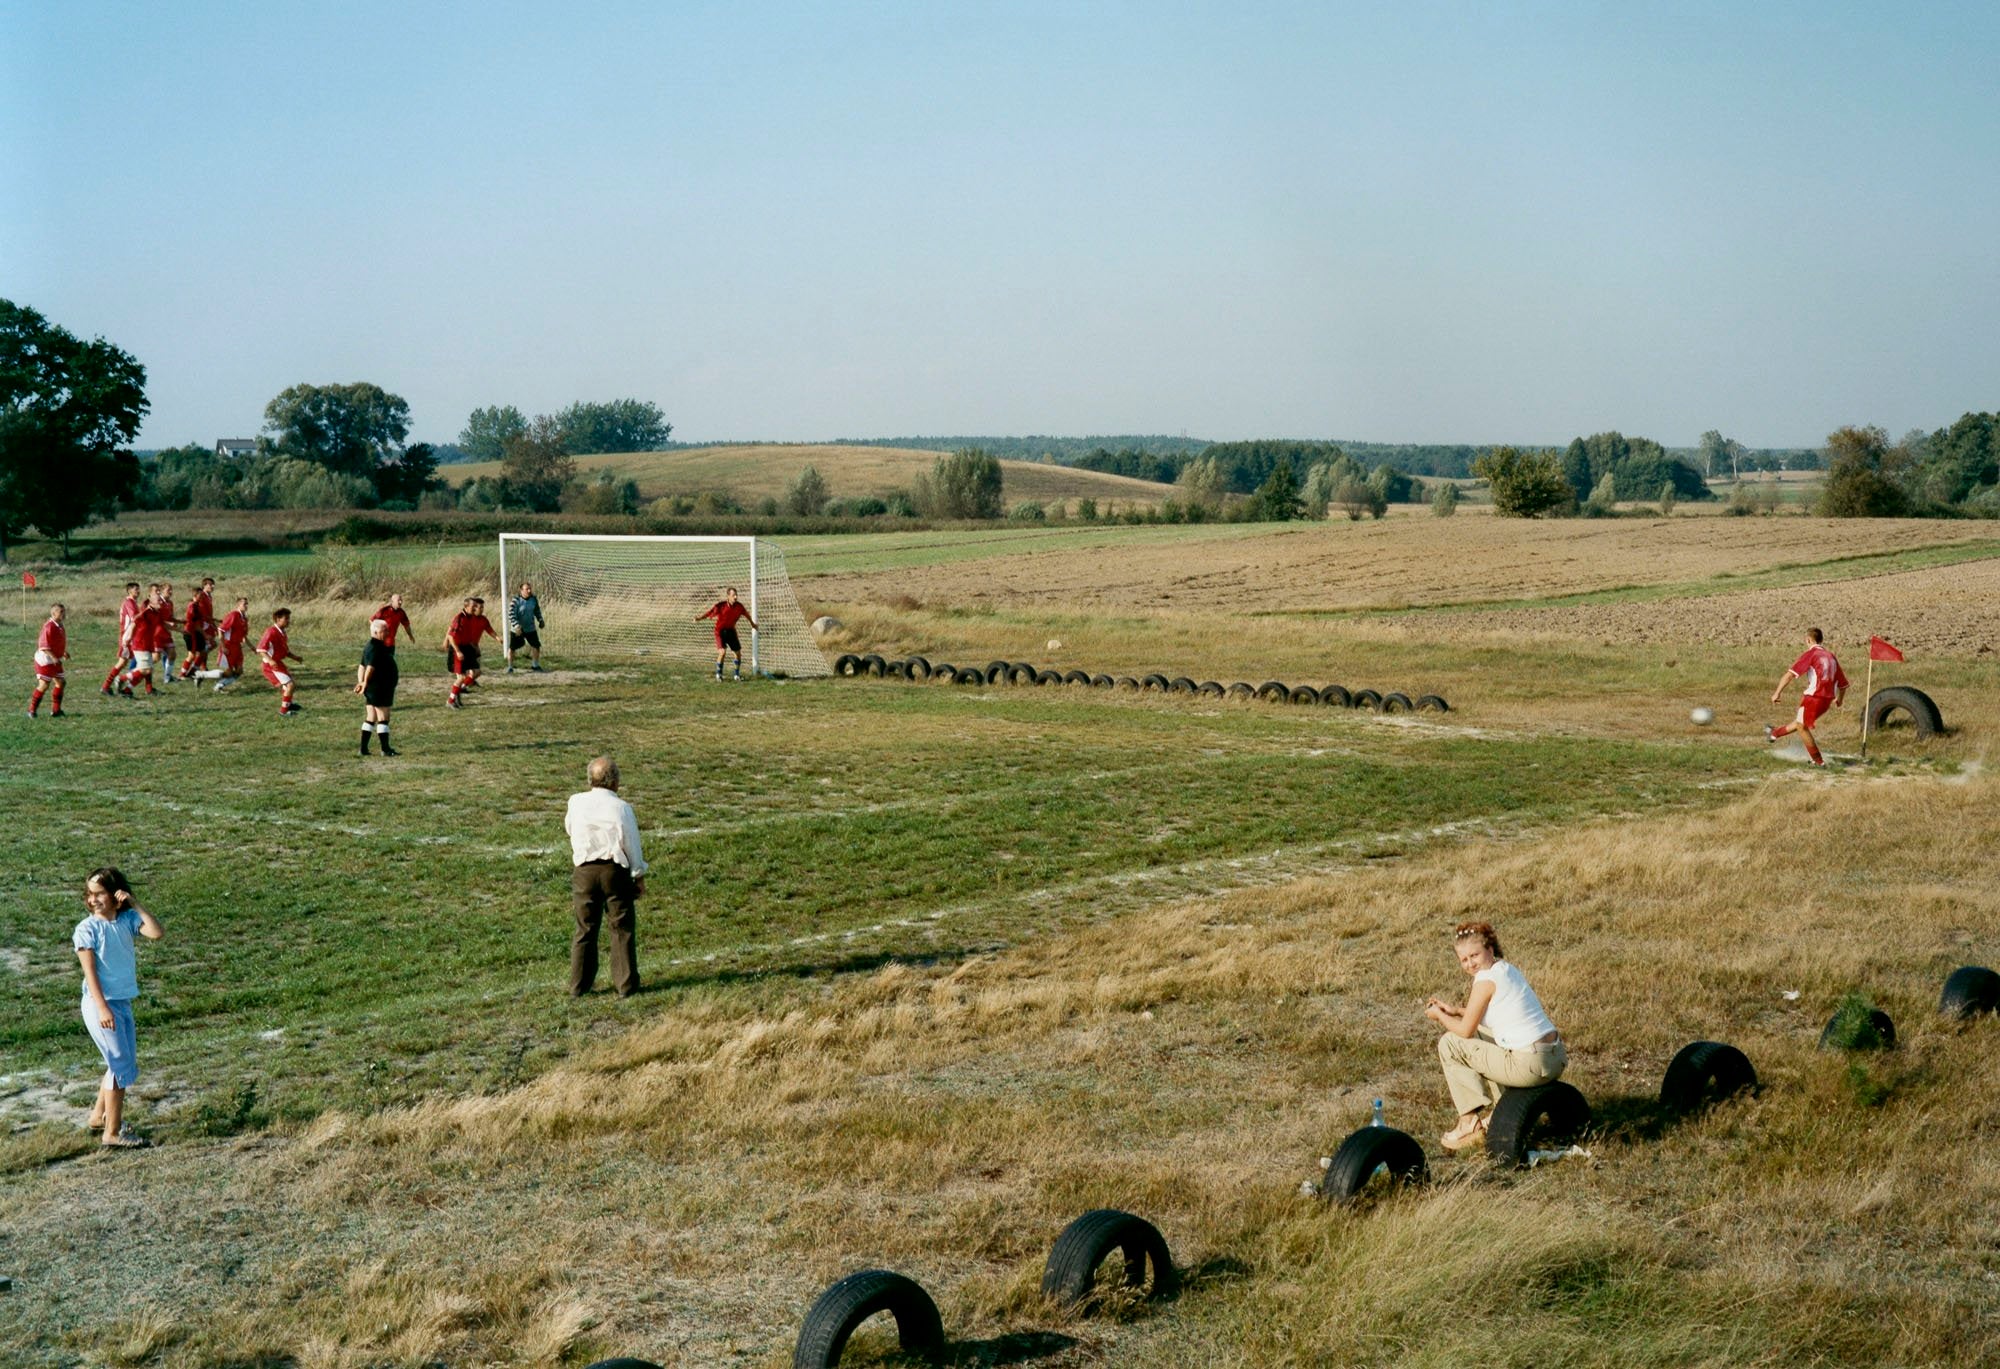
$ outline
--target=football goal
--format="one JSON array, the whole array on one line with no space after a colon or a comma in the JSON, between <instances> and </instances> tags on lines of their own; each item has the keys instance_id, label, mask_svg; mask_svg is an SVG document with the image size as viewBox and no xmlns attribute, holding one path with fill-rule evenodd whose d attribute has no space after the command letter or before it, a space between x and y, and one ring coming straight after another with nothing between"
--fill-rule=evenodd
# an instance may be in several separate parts
<instances>
[{"instance_id":1,"label":"football goal","mask_svg":"<svg viewBox=\"0 0 2000 1369\"><path fill-rule=\"evenodd\" d=\"M758 674L802 677L830 675L828 663L815 644L787 577L782 552L775 544L743 536L600 536L573 534L500 533L499 552L503 605L510 605L523 582L533 585L545 622L540 631L544 649L560 656L713 663L715 639L712 623L696 620L733 585L759 627L738 626L746 666ZM502 624L511 665L513 622Z\"/></svg>"}]
</instances>

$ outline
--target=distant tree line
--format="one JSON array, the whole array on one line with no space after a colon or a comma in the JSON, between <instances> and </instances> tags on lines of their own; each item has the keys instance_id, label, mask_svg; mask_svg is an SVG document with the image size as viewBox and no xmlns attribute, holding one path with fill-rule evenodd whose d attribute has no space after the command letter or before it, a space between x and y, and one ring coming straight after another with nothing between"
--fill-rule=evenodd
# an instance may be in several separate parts
<instances>
[{"instance_id":1,"label":"distant tree line","mask_svg":"<svg viewBox=\"0 0 2000 1369\"><path fill-rule=\"evenodd\" d=\"M1933 516L2000 516L2000 414L1968 411L1948 427L1928 432L1913 430L1894 443L1880 427L1844 427L1829 435L1827 473L1818 509L1823 515L1841 517Z\"/></svg>"}]
</instances>

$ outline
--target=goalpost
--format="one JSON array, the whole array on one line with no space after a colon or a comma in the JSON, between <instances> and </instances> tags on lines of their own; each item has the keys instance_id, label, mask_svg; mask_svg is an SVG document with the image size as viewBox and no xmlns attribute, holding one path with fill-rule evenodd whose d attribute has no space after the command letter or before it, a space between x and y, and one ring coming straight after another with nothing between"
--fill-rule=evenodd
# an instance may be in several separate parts
<instances>
[{"instance_id":1,"label":"goalpost","mask_svg":"<svg viewBox=\"0 0 2000 1369\"><path fill-rule=\"evenodd\" d=\"M636 657L714 664L713 625L695 620L733 585L760 629L738 628L751 673L803 677L831 675L826 659L814 643L776 545L746 536L602 536L578 534L500 533L499 558L503 615L524 581L533 585L544 619L544 648L573 656ZM505 630L508 664L513 663L511 614Z\"/></svg>"}]
</instances>

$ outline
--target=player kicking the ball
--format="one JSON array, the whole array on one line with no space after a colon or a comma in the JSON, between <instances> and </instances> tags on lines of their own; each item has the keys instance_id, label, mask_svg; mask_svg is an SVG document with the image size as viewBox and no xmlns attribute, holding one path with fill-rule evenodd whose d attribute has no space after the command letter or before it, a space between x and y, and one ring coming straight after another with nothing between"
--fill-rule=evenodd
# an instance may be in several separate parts
<instances>
[{"instance_id":1,"label":"player kicking the ball","mask_svg":"<svg viewBox=\"0 0 2000 1369\"><path fill-rule=\"evenodd\" d=\"M52 718L66 717L62 705L65 677L62 663L67 658L66 631L63 624L66 610L62 603L54 603L49 618L42 626L33 659L36 680L27 715L35 718L45 692L52 692Z\"/></svg>"},{"instance_id":2,"label":"player kicking the ball","mask_svg":"<svg viewBox=\"0 0 2000 1369\"><path fill-rule=\"evenodd\" d=\"M726 654L734 652L735 660L733 679L740 681L742 649L734 626L739 620L748 622L753 633L757 630L757 625L746 607L739 602L737 589L732 586L725 589L724 597L695 619L696 623L713 618L716 644L715 680L720 681L723 677L723 667Z\"/></svg>"},{"instance_id":3,"label":"player kicking the ball","mask_svg":"<svg viewBox=\"0 0 2000 1369\"><path fill-rule=\"evenodd\" d=\"M483 598L472 597L465 600L463 610L453 618L445 636L444 645L452 654L456 679L448 692L447 705L454 709L462 707L461 695L464 690L476 685L481 667L480 648L483 637L500 638L494 627L483 613Z\"/></svg>"},{"instance_id":4,"label":"player kicking the ball","mask_svg":"<svg viewBox=\"0 0 2000 1369\"><path fill-rule=\"evenodd\" d=\"M249 626L247 615L249 599L239 596L232 611L223 618L216 631L217 648L223 665L219 670L205 670L199 673L198 679L215 678L214 692L220 693L241 678L243 671L243 653Z\"/></svg>"},{"instance_id":5,"label":"player kicking the ball","mask_svg":"<svg viewBox=\"0 0 2000 1369\"><path fill-rule=\"evenodd\" d=\"M280 608L273 613L271 626L266 629L257 647L264 676L281 692L279 716L289 716L302 711L293 698L295 686L293 676L284 668L288 660L304 660L289 650L288 634L291 612L288 608Z\"/></svg>"},{"instance_id":6,"label":"player kicking the ball","mask_svg":"<svg viewBox=\"0 0 2000 1369\"><path fill-rule=\"evenodd\" d=\"M1807 629L1805 650L1782 677L1770 700L1778 704L1785 689L1795 677L1802 681L1801 703L1794 722L1765 729L1767 741L1773 742L1795 731L1801 734L1810 759L1815 766L1824 766L1825 760L1816 743L1812 727L1830 706L1842 706L1849 682L1833 653L1824 647L1821 629Z\"/></svg>"}]
</instances>

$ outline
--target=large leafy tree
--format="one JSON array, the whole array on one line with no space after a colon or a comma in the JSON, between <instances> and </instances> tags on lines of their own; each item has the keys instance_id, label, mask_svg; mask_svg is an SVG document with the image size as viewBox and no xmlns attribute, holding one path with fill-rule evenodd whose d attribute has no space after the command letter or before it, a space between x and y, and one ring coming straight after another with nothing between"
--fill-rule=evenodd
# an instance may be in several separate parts
<instances>
[{"instance_id":1,"label":"large leafy tree","mask_svg":"<svg viewBox=\"0 0 2000 1369\"><path fill-rule=\"evenodd\" d=\"M947 519L989 519L1001 517L1004 507L1002 470L998 460L983 449L969 448L938 457L928 474L919 477L915 485L916 504L924 516Z\"/></svg>"},{"instance_id":2,"label":"large leafy tree","mask_svg":"<svg viewBox=\"0 0 2000 1369\"><path fill-rule=\"evenodd\" d=\"M0 299L0 556L5 556L6 540L30 526L67 541L68 534L128 495L138 483L138 465L128 447L148 409L144 368L129 354L103 339L81 340L30 308Z\"/></svg>"},{"instance_id":3,"label":"large leafy tree","mask_svg":"<svg viewBox=\"0 0 2000 1369\"><path fill-rule=\"evenodd\" d=\"M566 447L559 419L541 414L529 422L523 430L508 441L502 463L499 497L503 506L524 508L530 511L547 512L560 508L562 496L576 479L576 465Z\"/></svg>"},{"instance_id":4,"label":"large leafy tree","mask_svg":"<svg viewBox=\"0 0 2000 1369\"><path fill-rule=\"evenodd\" d=\"M1568 511L1575 502L1575 492L1565 473L1563 458L1553 451L1526 452L1504 445L1474 460L1472 472L1490 483L1496 513L1508 516L1533 517Z\"/></svg>"},{"instance_id":5,"label":"large leafy tree","mask_svg":"<svg viewBox=\"0 0 2000 1369\"><path fill-rule=\"evenodd\" d=\"M507 442L526 431L527 422L520 410L512 405L481 407L472 411L458 439L457 446L466 453L469 459L477 461L497 461L503 458Z\"/></svg>"},{"instance_id":6,"label":"large leafy tree","mask_svg":"<svg viewBox=\"0 0 2000 1369\"><path fill-rule=\"evenodd\" d=\"M573 403L556 415L569 451L572 455L660 450L666 446L672 427L656 405L635 398L596 403Z\"/></svg>"},{"instance_id":7,"label":"large leafy tree","mask_svg":"<svg viewBox=\"0 0 2000 1369\"><path fill-rule=\"evenodd\" d=\"M278 456L319 464L336 473L374 479L378 467L397 460L409 428L408 402L373 383L323 385L301 384L286 388L265 407L267 447Z\"/></svg>"},{"instance_id":8,"label":"large leafy tree","mask_svg":"<svg viewBox=\"0 0 2000 1369\"><path fill-rule=\"evenodd\" d=\"M1267 521L1290 521L1301 517L1305 511L1298 479L1288 458L1281 458L1254 493L1254 502L1261 519Z\"/></svg>"},{"instance_id":9,"label":"large leafy tree","mask_svg":"<svg viewBox=\"0 0 2000 1369\"><path fill-rule=\"evenodd\" d=\"M1882 428L1845 426L1828 436L1828 475L1821 494L1818 512L1827 517L1893 517L1907 512L1908 504L1900 477L1907 475L1908 450L1891 446L1886 432Z\"/></svg>"}]
</instances>

